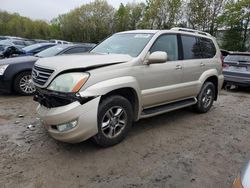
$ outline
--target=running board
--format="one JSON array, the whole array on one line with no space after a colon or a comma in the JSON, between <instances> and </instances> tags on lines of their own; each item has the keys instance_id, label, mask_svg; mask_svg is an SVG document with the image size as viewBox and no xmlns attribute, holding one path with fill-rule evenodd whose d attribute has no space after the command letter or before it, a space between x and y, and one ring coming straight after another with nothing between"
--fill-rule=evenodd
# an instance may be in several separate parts
<instances>
[{"instance_id":1,"label":"running board","mask_svg":"<svg viewBox=\"0 0 250 188\"><path fill-rule=\"evenodd\" d=\"M187 99L186 99L170 103L154 107L153 107L146 109L143 110L140 118L146 118L157 115L165 113L171 111L196 104L197 100L196 98L189 98Z\"/></svg>"}]
</instances>

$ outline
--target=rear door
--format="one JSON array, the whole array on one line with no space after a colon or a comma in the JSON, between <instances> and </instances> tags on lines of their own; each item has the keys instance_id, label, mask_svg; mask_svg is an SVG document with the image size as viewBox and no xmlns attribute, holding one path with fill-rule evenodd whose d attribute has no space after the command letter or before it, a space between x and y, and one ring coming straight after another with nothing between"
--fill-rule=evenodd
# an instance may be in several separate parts
<instances>
[{"instance_id":1,"label":"rear door","mask_svg":"<svg viewBox=\"0 0 250 188\"><path fill-rule=\"evenodd\" d=\"M202 56L200 48L199 39L198 37L190 35L187 35L181 34L181 38L183 53L183 81L182 79L183 85L183 97L185 97L196 96L199 91L199 79L203 72L204 72L204 68L205 64L202 60Z\"/></svg>"},{"instance_id":2,"label":"rear door","mask_svg":"<svg viewBox=\"0 0 250 188\"><path fill-rule=\"evenodd\" d=\"M203 71L205 71L219 66L217 65L221 65L221 59L217 58L215 58L216 52L216 48L212 40L208 38L200 37L199 36L200 51L201 49L202 63Z\"/></svg>"}]
</instances>

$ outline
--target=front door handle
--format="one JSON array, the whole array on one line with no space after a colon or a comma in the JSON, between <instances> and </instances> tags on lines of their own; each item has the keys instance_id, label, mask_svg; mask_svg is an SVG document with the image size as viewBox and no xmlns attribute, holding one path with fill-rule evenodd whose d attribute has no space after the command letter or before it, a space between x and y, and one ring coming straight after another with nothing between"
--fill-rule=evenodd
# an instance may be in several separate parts
<instances>
[{"instance_id":1,"label":"front door handle","mask_svg":"<svg viewBox=\"0 0 250 188\"><path fill-rule=\"evenodd\" d=\"M201 68L202 67L206 65L204 63L200 63Z\"/></svg>"},{"instance_id":2,"label":"front door handle","mask_svg":"<svg viewBox=\"0 0 250 188\"><path fill-rule=\"evenodd\" d=\"M178 70L182 69L182 66L181 65L177 65L176 68L176 70Z\"/></svg>"}]
</instances>

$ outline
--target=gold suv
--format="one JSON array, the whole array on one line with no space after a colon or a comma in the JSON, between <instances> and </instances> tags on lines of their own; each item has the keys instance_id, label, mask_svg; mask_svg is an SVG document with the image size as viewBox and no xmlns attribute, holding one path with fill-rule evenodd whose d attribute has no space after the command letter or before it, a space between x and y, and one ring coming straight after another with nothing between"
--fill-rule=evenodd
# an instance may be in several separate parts
<instances>
[{"instance_id":1,"label":"gold suv","mask_svg":"<svg viewBox=\"0 0 250 188\"><path fill-rule=\"evenodd\" d=\"M182 28L174 28L170 30L136 30L117 33L108 38L98 45L88 53L84 54L45 58L38 60L33 69L32 75L37 91L33 99L39 103L37 111L43 123L52 137L58 140L71 143L76 143L91 138L99 145L106 147L119 143L127 136L133 122L143 118L147 118L191 105L197 112L204 113L210 109L220 90L223 82L221 53L214 37L204 32Z\"/></svg>"}]
</instances>

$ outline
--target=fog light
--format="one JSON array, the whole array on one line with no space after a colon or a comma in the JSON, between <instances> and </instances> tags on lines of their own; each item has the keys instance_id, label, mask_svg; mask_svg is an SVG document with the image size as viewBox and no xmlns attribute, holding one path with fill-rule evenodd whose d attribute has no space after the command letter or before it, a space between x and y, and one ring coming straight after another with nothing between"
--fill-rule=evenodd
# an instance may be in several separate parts
<instances>
[{"instance_id":1,"label":"fog light","mask_svg":"<svg viewBox=\"0 0 250 188\"><path fill-rule=\"evenodd\" d=\"M77 120L74 120L74 121L67 123L59 125L56 126L58 131L63 132L67 131L74 128L74 126L75 128L77 124Z\"/></svg>"}]
</instances>

